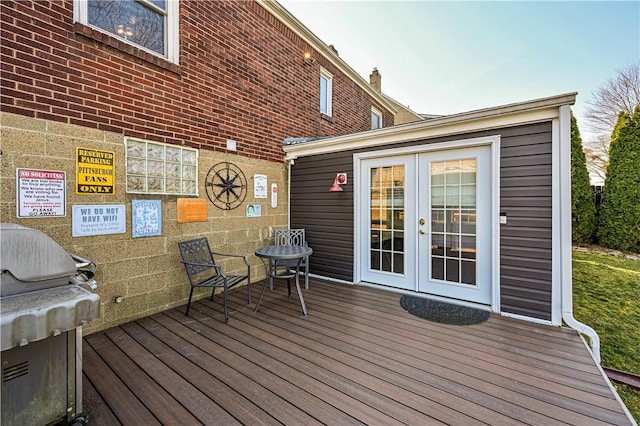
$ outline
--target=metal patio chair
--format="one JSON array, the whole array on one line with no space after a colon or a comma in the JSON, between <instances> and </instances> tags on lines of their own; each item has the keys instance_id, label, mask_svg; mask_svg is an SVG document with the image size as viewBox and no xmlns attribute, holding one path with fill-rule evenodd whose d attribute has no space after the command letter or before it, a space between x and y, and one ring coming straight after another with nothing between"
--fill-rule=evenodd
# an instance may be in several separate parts
<instances>
[{"instance_id":1,"label":"metal patio chair","mask_svg":"<svg viewBox=\"0 0 640 426\"><path fill-rule=\"evenodd\" d=\"M305 234L305 229L279 229L275 231L275 245L288 245L307 246ZM304 270L305 285L305 289L309 289L309 276L308 265L309 259L308 256L304 258L300 264L300 270ZM297 260L293 259L294 260L279 260L276 264L277 267L283 267L296 268ZM270 289L274 288L271 279Z\"/></svg>"},{"instance_id":2,"label":"metal patio chair","mask_svg":"<svg viewBox=\"0 0 640 426\"><path fill-rule=\"evenodd\" d=\"M191 289L185 315L188 316L194 288L212 287L212 292L210 300L213 300L216 288L222 288L223 290L225 323L229 322L228 312L227 291L246 280L248 289L248 303L251 304L251 274L250 265L246 256L235 254L220 253L211 251L207 237L203 237L192 240L180 242L178 243L184 265L191 285ZM227 275L215 261L214 256L241 258L247 268L247 275Z\"/></svg>"}]
</instances>

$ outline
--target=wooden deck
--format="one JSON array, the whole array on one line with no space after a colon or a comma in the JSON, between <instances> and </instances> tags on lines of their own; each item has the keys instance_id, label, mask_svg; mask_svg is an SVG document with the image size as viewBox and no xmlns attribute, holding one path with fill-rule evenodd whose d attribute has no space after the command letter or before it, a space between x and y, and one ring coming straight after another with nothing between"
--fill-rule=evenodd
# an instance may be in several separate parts
<instances>
[{"instance_id":1,"label":"wooden deck","mask_svg":"<svg viewBox=\"0 0 640 426\"><path fill-rule=\"evenodd\" d=\"M84 409L89 413L91 425L287 424L292 425L334 424L409 425L448 424L621 425L632 424L575 331L493 316L484 324L464 327L440 325L407 314L399 305L400 294L367 288L313 280L304 294L310 315L304 317L294 291L293 299L286 298L286 284L278 282L274 291L267 291L257 315L246 303L246 287L235 291L230 299L231 320L225 325L221 304L205 300L192 304L191 317L184 317L184 306L87 336L84 345ZM260 286L253 285L256 298Z\"/></svg>"}]
</instances>

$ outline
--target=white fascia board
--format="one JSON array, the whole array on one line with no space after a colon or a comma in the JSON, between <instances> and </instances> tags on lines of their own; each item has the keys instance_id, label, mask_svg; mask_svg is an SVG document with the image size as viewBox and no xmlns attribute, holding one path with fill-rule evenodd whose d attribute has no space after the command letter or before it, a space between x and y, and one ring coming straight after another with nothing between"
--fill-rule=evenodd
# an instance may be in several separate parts
<instances>
[{"instance_id":1,"label":"white fascia board","mask_svg":"<svg viewBox=\"0 0 640 426\"><path fill-rule=\"evenodd\" d=\"M378 92L365 80L321 40L281 5L275 0L257 0L255 1L310 45L326 59L352 80L368 94L377 101L394 115L398 113L397 107L390 102ZM302 55L300 59L302 65Z\"/></svg>"},{"instance_id":2,"label":"white fascia board","mask_svg":"<svg viewBox=\"0 0 640 426\"><path fill-rule=\"evenodd\" d=\"M282 146L288 160L306 156L387 145L417 140L444 136L547 121L558 117L560 106L575 104L576 92L519 103L483 109L390 127L318 140L304 143Z\"/></svg>"}]
</instances>

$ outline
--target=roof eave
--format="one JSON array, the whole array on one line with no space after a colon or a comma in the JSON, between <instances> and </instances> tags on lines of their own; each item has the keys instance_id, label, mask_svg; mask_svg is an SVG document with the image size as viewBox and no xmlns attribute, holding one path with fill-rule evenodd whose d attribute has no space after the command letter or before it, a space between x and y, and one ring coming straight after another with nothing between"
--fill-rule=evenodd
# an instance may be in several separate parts
<instances>
[{"instance_id":1,"label":"roof eave","mask_svg":"<svg viewBox=\"0 0 640 426\"><path fill-rule=\"evenodd\" d=\"M296 145L283 146L287 161L298 157L370 147L393 144L415 140L490 129L544 121L557 118L559 113L559 107L566 105L573 105L577 95L577 91L560 95L461 113L380 129L334 137Z\"/></svg>"}]
</instances>

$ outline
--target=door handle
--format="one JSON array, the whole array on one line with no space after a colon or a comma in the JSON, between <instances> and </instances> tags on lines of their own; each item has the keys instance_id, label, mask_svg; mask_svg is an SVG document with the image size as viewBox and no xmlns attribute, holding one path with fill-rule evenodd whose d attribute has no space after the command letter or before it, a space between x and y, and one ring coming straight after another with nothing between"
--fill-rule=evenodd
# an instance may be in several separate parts
<instances>
[{"instance_id":1,"label":"door handle","mask_svg":"<svg viewBox=\"0 0 640 426\"><path fill-rule=\"evenodd\" d=\"M422 235L425 235L426 233L427 232L423 229L420 229L419 233Z\"/></svg>"}]
</instances>

